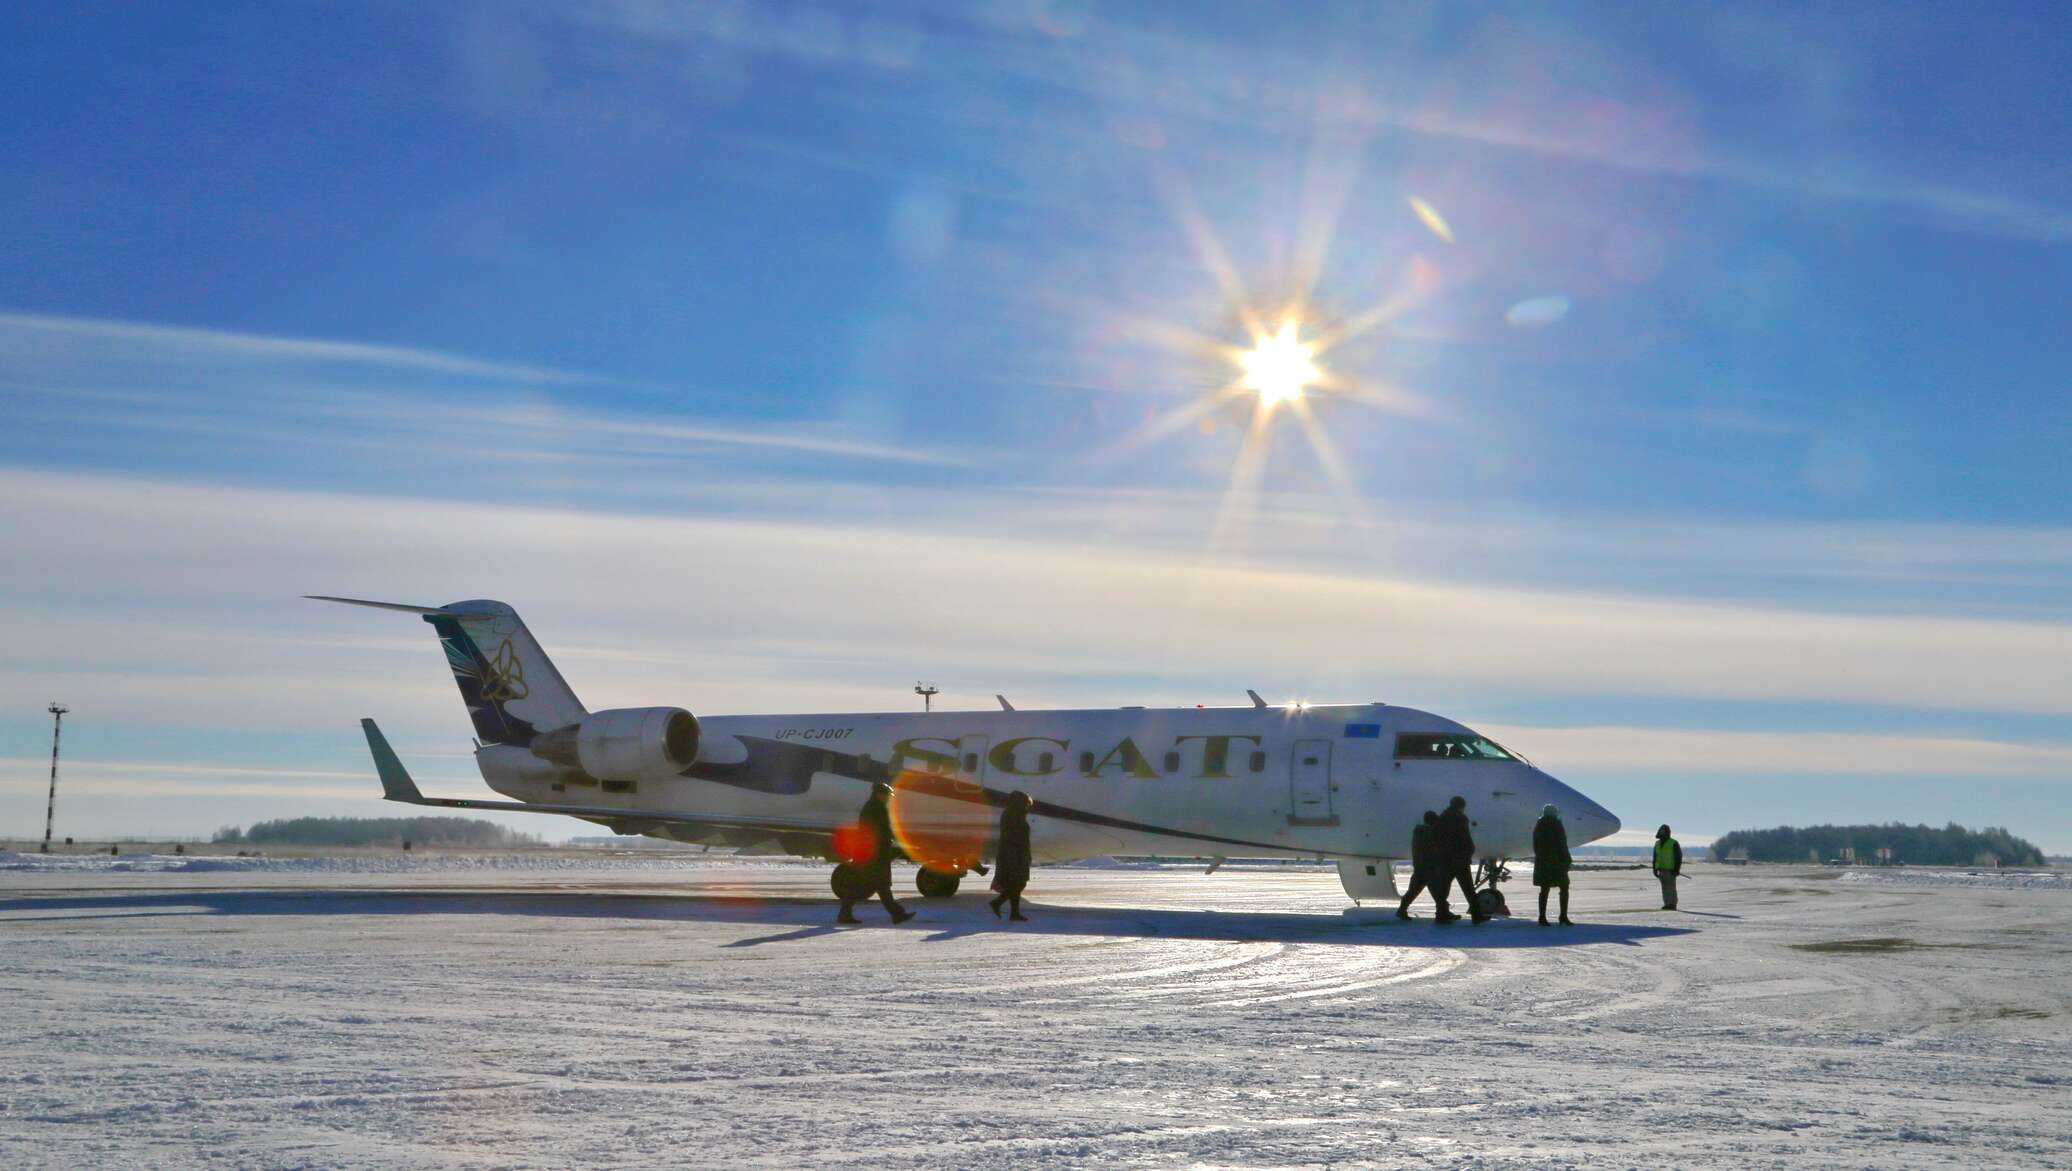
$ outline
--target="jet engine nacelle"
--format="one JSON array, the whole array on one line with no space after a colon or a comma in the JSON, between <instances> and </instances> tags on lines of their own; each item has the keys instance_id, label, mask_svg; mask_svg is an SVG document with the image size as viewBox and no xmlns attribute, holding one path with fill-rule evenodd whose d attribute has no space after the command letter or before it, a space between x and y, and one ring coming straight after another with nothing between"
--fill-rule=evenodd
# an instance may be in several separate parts
<instances>
[{"instance_id":1,"label":"jet engine nacelle","mask_svg":"<svg viewBox=\"0 0 2072 1171\"><path fill-rule=\"evenodd\" d=\"M635 708L592 712L576 724L540 735L531 747L535 755L561 765L578 769L590 776L608 781L679 774L697 760L700 740L699 724L691 713L678 707Z\"/></svg>"}]
</instances>

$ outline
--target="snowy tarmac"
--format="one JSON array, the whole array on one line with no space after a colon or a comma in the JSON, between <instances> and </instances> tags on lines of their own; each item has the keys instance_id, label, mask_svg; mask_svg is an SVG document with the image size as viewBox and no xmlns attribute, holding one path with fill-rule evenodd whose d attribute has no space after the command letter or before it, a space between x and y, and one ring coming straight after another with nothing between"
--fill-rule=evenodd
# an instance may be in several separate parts
<instances>
[{"instance_id":1,"label":"snowy tarmac","mask_svg":"<svg viewBox=\"0 0 2072 1171\"><path fill-rule=\"evenodd\" d=\"M1330 872L1039 868L1029 925L996 924L975 881L953 901L908 900L921 917L894 929L873 905L862 928L835 929L824 868L742 862L410 859L386 869L363 860L45 860L0 856L0 1167L1300 1166L1881 1168L2072 1167L2072 884L2063 877L1884 875L1805 868L1695 866L1680 913L1662 913L1645 871L1579 873L1572 929L1535 926L1524 883L1507 888L1521 917L1476 928L1353 915Z\"/></svg>"}]
</instances>

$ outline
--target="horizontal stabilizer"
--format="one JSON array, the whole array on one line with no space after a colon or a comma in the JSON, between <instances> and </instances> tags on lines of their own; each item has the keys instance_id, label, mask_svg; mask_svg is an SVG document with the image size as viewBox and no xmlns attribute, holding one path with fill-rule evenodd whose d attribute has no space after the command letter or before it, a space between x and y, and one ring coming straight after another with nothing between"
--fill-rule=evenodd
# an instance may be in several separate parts
<instances>
[{"instance_id":1,"label":"horizontal stabilizer","mask_svg":"<svg viewBox=\"0 0 2072 1171\"><path fill-rule=\"evenodd\" d=\"M425 615L437 615L458 616L455 611L439 607L426 607L408 604L376 601L333 596L313 595L303 595L306 600L318 600Z\"/></svg>"}]
</instances>

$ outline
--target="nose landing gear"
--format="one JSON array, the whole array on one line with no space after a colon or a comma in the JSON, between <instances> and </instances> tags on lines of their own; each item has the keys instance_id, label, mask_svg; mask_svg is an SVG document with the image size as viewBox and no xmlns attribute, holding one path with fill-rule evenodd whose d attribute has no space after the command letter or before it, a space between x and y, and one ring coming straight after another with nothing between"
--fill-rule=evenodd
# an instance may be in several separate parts
<instances>
[{"instance_id":1,"label":"nose landing gear","mask_svg":"<svg viewBox=\"0 0 2072 1171\"><path fill-rule=\"evenodd\" d=\"M1511 877L1506 859L1484 859L1479 863L1475 878L1477 889L1473 896L1476 906L1482 913L1491 917L1510 917L1511 913L1499 884Z\"/></svg>"}]
</instances>

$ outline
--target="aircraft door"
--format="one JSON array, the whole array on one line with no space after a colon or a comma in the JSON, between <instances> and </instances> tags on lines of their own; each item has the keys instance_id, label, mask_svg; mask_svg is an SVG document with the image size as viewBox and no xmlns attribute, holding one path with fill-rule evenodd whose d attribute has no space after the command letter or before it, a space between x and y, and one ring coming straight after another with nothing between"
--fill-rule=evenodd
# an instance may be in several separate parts
<instances>
[{"instance_id":1,"label":"aircraft door","mask_svg":"<svg viewBox=\"0 0 2072 1171\"><path fill-rule=\"evenodd\" d=\"M1298 825L1329 825L1337 822L1331 771L1331 741L1327 739L1305 739L1294 743L1290 768L1290 797L1289 822Z\"/></svg>"}]
</instances>

